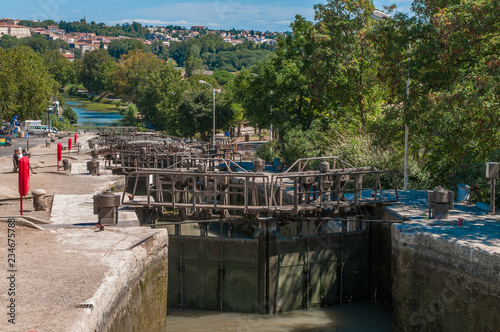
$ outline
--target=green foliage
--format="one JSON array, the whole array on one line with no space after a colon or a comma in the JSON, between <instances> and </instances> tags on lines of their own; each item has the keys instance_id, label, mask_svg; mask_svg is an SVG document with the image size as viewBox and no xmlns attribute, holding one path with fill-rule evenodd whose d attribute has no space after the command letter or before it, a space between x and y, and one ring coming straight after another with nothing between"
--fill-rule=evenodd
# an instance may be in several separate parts
<instances>
[{"instance_id":1,"label":"green foliage","mask_svg":"<svg viewBox=\"0 0 500 332\"><path fill-rule=\"evenodd\" d=\"M210 70L219 70L235 71L244 69L254 65L259 61L264 60L274 52L275 46L265 44L259 45L252 42L248 42L235 46L230 43L224 42L223 38L215 34L208 34L198 39L193 39L182 42L172 42L169 48L169 57L176 61L181 66L186 66L186 62L191 50L193 51L193 59L201 58L203 66L205 66Z\"/></svg>"},{"instance_id":2,"label":"green foliage","mask_svg":"<svg viewBox=\"0 0 500 332\"><path fill-rule=\"evenodd\" d=\"M287 131L284 137L285 144L285 148L283 152L283 157L286 164L290 166L295 161L300 158L309 158L318 156L320 151L319 146L318 132L314 129L310 129L305 131L299 127L295 127Z\"/></svg>"},{"instance_id":3,"label":"green foliage","mask_svg":"<svg viewBox=\"0 0 500 332\"><path fill-rule=\"evenodd\" d=\"M94 33L100 36L124 36L136 38L144 38L148 32L140 23L134 22L132 24L128 23L125 23L121 25L117 24L114 26L108 26L104 23L97 23L92 21L90 24L82 20L80 21L68 22L62 21L57 24L51 24L54 25L58 25L60 29L64 29L68 33L72 32L89 33ZM46 23L43 27L47 27Z\"/></svg>"},{"instance_id":4,"label":"green foliage","mask_svg":"<svg viewBox=\"0 0 500 332\"><path fill-rule=\"evenodd\" d=\"M168 65L163 61L152 54L146 54L142 51L136 50L132 50L127 54L123 55L122 60L118 63L114 72L110 74L110 90L117 95L126 100L137 103L139 98L138 93L142 92L142 87L146 82L150 83L151 79L160 72L161 68Z\"/></svg>"},{"instance_id":5,"label":"green foliage","mask_svg":"<svg viewBox=\"0 0 500 332\"><path fill-rule=\"evenodd\" d=\"M76 83L76 75L74 65L58 51L54 50L50 50L45 53L44 58L46 64L50 72L54 78L61 86L65 86L72 83Z\"/></svg>"},{"instance_id":6,"label":"green foliage","mask_svg":"<svg viewBox=\"0 0 500 332\"><path fill-rule=\"evenodd\" d=\"M212 91L208 89L202 90L188 90L183 93L175 115L177 119L177 133L182 136L192 137L197 133L202 133L205 140L211 135L213 124L213 102ZM216 103L215 107L216 117L216 129L222 129L227 128L233 117L232 107L230 100L222 93L215 96Z\"/></svg>"},{"instance_id":7,"label":"green foliage","mask_svg":"<svg viewBox=\"0 0 500 332\"><path fill-rule=\"evenodd\" d=\"M75 84L73 84L69 86L67 90L66 90L69 95L73 95L74 96L78 94L78 92L79 86Z\"/></svg>"},{"instance_id":8,"label":"green foliage","mask_svg":"<svg viewBox=\"0 0 500 332\"><path fill-rule=\"evenodd\" d=\"M127 108L125 110L123 114L124 115L123 119L124 119L127 125L135 126L139 124L138 115L138 109L136 105L134 104L129 104Z\"/></svg>"},{"instance_id":9,"label":"green foliage","mask_svg":"<svg viewBox=\"0 0 500 332\"><path fill-rule=\"evenodd\" d=\"M70 124L77 124L78 122L78 118L77 113L70 107L66 107L68 108L64 108L62 115L66 121L67 120Z\"/></svg>"},{"instance_id":10,"label":"green foliage","mask_svg":"<svg viewBox=\"0 0 500 332\"><path fill-rule=\"evenodd\" d=\"M20 119L38 118L45 113L50 104L50 98L54 96L57 92L57 83L49 72L41 56L29 48L25 47L18 47L14 49L0 49L0 119L12 118L16 113Z\"/></svg>"},{"instance_id":11,"label":"green foliage","mask_svg":"<svg viewBox=\"0 0 500 332\"><path fill-rule=\"evenodd\" d=\"M471 156L467 156L458 160L459 164L448 173L448 181L444 183L449 190L454 190L456 194L457 192L458 185L463 183L470 186L470 201L475 202L489 202L491 180L485 177L485 161L496 161L500 160L500 148L492 152L488 157L483 160L479 160ZM500 201L500 194L497 189L496 194L496 201Z\"/></svg>"},{"instance_id":12,"label":"green foliage","mask_svg":"<svg viewBox=\"0 0 500 332\"><path fill-rule=\"evenodd\" d=\"M346 162L356 167L367 166L373 166L380 170L394 170L399 188L403 188L404 172L404 145L395 143L388 145L381 146L376 143L371 136L361 136L347 137L339 136L330 130L323 133L324 142L322 149L324 155L333 155L338 156ZM409 156L408 165L408 189L431 189L432 185L430 181L431 172L421 165L411 156ZM334 140L333 137L339 137Z\"/></svg>"},{"instance_id":13,"label":"green foliage","mask_svg":"<svg viewBox=\"0 0 500 332\"><path fill-rule=\"evenodd\" d=\"M266 161L267 162L273 162L275 158L280 158L282 157L281 150L281 144L278 140L274 140L266 143L259 147L256 151L256 156Z\"/></svg>"},{"instance_id":14,"label":"green foliage","mask_svg":"<svg viewBox=\"0 0 500 332\"><path fill-rule=\"evenodd\" d=\"M51 125L59 130L67 131L76 129L75 128L75 127L71 125L70 121L67 119L60 120L57 116L58 115L53 114L51 117Z\"/></svg>"},{"instance_id":15,"label":"green foliage","mask_svg":"<svg viewBox=\"0 0 500 332\"><path fill-rule=\"evenodd\" d=\"M202 80L208 83L213 87L216 89L220 88L220 86L218 82L213 75L196 74L189 77L188 80L192 89L206 89L210 87L206 86L204 86L198 81Z\"/></svg>"},{"instance_id":16,"label":"green foliage","mask_svg":"<svg viewBox=\"0 0 500 332\"><path fill-rule=\"evenodd\" d=\"M115 39L109 44L108 49L109 54L116 59L120 59L124 55L128 53L132 50L145 51L146 48L142 41L135 39Z\"/></svg>"},{"instance_id":17,"label":"green foliage","mask_svg":"<svg viewBox=\"0 0 500 332\"><path fill-rule=\"evenodd\" d=\"M61 49L68 50L70 49L69 45L65 42L61 40L49 40L41 35L36 34L29 37L17 39L16 37L5 35L0 39L0 48L6 48L4 49L26 46L30 48L36 52L43 55L49 51L58 51Z\"/></svg>"},{"instance_id":18,"label":"green foliage","mask_svg":"<svg viewBox=\"0 0 500 332\"><path fill-rule=\"evenodd\" d=\"M197 75L202 74L203 68L203 60L197 55L195 55L195 51L192 50L194 49L190 49L189 48L187 57L185 63L185 77L188 78L194 75Z\"/></svg>"},{"instance_id":19,"label":"green foliage","mask_svg":"<svg viewBox=\"0 0 500 332\"><path fill-rule=\"evenodd\" d=\"M115 70L116 64L106 50L102 49L98 49L87 53L84 58L78 74L80 81L88 91L98 93L106 91L109 86L108 75Z\"/></svg>"},{"instance_id":20,"label":"green foliage","mask_svg":"<svg viewBox=\"0 0 500 332\"><path fill-rule=\"evenodd\" d=\"M219 85L223 86L233 81L235 76L231 73L227 71L223 70L217 70L219 71L215 71L212 76L216 79Z\"/></svg>"}]
</instances>

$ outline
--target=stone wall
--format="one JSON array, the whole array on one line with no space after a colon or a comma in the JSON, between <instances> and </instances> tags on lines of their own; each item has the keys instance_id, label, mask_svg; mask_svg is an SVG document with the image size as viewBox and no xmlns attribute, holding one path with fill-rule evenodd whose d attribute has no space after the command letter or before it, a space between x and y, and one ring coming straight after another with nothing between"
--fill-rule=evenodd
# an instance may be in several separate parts
<instances>
[{"instance_id":1,"label":"stone wall","mask_svg":"<svg viewBox=\"0 0 500 332\"><path fill-rule=\"evenodd\" d=\"M498 331L500 324L500 316L498 312L500 305L500 255L487 252L459 242L441 239L437 236L416 231L405 225L394 225L392 232L392 248L394 331Z\"/></svg>"},{"instance_id":2,"label":"stone wall","mask_svg":"<svg viewBox=\"0 0 500 332\"><path fill-rule=\"evenodd\" d=\"M146 232L141 229L146 237L142 240L137 242L127 249L115 250L104 255L105 260L109 261L111 269L106 272L106 276L93 297L85 303L92 304L93 308L85 309L86 314L82 316L82 319L74 324L72 331L94 331L117 332L149 331L153 332L166 331L168 272L168 235L166 230L153 230ZM134 232L134 228L122 228L123 232ZM124 244L115 244L117 248Z\"/></svg>"},{"instance_id":3,"label":"stone wall","mask_svg":"<svg viewBox=\"0 0 500 332\"><path fill-rule=\"evenodd\" d=\"M129 285L129 291L117 299L116 307L114 308L110 318L110 323L102 330L109 332L162 331L166 331L167 299L168 259L162 255L149 260L147 265L139 278Z\"/></svg>"}]
</instances>

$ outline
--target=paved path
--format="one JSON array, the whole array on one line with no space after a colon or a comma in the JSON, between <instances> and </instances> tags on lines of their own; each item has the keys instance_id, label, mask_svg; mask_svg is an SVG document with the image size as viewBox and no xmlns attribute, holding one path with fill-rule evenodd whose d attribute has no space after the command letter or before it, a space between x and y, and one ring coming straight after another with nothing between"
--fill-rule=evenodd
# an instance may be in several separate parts
<instances>
[{"instance_id":1,"label":"paved path","mask_svg":"<svg viewBox=\"0 0 500 332\"><path fill-rule=\"evenodd\" d=\"M486 251L490 253L500 254L500 215L489 215L487 211L480 209L473 205L455 202L454 209L449 211L449 218L445 220L430 219L428 213L427 190L415 190L413 191L399 191L399 203L387 207L394 212L409 219L409 221L393 226L400 230L409 233L422 233L451 242L477 249ZM463 226L457 226L458 217L463 219Z\"/></svg>"}]
</instances>

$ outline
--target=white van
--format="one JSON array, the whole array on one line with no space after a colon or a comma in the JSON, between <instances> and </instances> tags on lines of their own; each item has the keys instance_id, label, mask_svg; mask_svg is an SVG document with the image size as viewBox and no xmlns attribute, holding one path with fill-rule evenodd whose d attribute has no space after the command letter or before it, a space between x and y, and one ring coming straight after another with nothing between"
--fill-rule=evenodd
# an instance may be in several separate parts
<instances>
[{"instance_id":1,"label":"white van","mask_svg":"<svg viewBox=\"0 0 500 332\"><path fill-rule=\"evenodd\" d=\"M46 125L36 125L34 126L30 126L26 128L26 132L30 134L28 135L42 135L47 134L49 133L49 127ZM57 129L56 131L53 127L50 131L51 132L55 134L57 133Z\"/></svg>"}]
</instances>

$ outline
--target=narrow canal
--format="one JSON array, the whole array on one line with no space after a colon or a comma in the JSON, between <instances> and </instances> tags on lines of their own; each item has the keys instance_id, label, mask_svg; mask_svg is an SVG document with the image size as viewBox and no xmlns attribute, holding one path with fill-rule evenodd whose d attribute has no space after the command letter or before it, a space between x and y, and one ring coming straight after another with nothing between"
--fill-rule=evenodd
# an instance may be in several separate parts
<instances>
[{"instance_id":1,"label":"narrow canal","mask_svg":"<svg viewBox=\"0 0 500 332\"><path fill-rule=\"evenodd\" d=\"M78 119L78 126L84 127L105 126L118 126L122 125L122 120L123 116L119 113L119 108L112 104L107 104L91 101L85 98L73 96L66 94L63 95L66 107L71 107L77 113Z\"/></svg>"}]
</instances>

